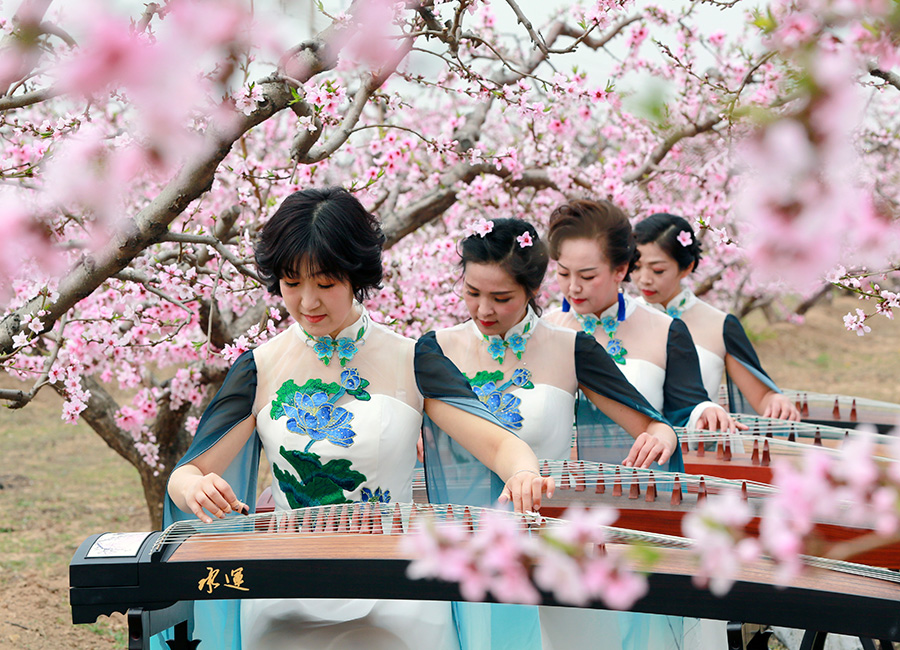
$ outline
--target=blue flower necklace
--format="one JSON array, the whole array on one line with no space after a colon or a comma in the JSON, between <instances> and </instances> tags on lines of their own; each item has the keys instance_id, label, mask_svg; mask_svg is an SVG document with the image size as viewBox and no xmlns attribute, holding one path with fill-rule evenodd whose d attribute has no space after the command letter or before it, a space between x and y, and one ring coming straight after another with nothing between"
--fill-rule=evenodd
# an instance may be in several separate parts
<instances>
[{"instance_id":1,"label":"blue flower necklace","mask_svg":"<svg viewBox=\"0 0 900 650\"><path fill-rule=\"evenodd\" d=\"M507 349L511 350L520 361L525 351L527 341L534 329L537 316L529 305L522 321L508 331L505 338L480 334L483 340L488 343L487 349L492 359L502 365Z\"/></svg>"},{"instance_id":2,"label":"blue flower necklace","mask_svg":"<svg viewBox=\"0 0 900 650\"><path fill-rule=\"evenodd\" d=\"M369 325L368 313L363 310L360 320L362 321L354 339L346 336L335 339L330 336L315 337L301 328L307 339L307 345L312 347L318 358L324 365L328 366L336 350L342 368L346 366L347 362L351 361L358 351L359 347L365 343L364 339Z\"/></svg>"},{"instance_id":3,"label":"blue flower necklace","mask_svg":"<svg viewBox=\"0 0 900 650\"><path fill-rule=\"evenodd\" d=\"M624 294L620 292L617 299L617 313L615 318L608 314L598 318L595 314L582 315L575 313L576 318L580 323L584 332L593 336L599 323L609 339L606 349L611 358L620 365L624 365L627 351L621 340L615 337L619 324L626 319L626 305Z\"/></svg>"},{"instance_id":4,"label":"blue flower necklace","mask_svg":"<svg viewBox=\"0 0 900 650\"><path fill-rule=\"evenodd\" d=\"M686 289L673 299L665 309L665 312L674 319L681 319L683 312L693 306L697 299L689 289ZM678 298L680 295L680 301Z\"/></svg>"}]
</instances>

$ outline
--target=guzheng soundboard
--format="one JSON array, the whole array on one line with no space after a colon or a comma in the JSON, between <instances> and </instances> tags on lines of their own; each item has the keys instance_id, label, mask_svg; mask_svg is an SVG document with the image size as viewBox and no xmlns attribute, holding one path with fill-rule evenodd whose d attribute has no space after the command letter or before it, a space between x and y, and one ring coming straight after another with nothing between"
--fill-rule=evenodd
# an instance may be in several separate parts
<instances>
[{"instance_id":1,"label":"guzheng soundboard","mask_svg":"<svg viewBox=\"0 0 900 650\"><path fill-rule=\"evenodd\" d=\"M813 445L836 457L840 457L840 450L846 442L863 435L871 435L874 442L874 459L881 463L898 462L892 457L897 453L891 449L893 437L885 434L864 434L857 430L803 422L794 422L735 413L735 419L749 428L736 434L724 432L693 430L680 427L676 429L682 449L686 474L711 475L732 479L772 483L772 464L776 459L784 457L797 459Z\"/></svg>"},{"instance_id":2,"label":"guzheng soundboard","mask_svg":"<svg viewBox=\"0 0 900 650\"><path fill-rule=\"evenodd\" d=\"M93 535L82 543L70 565L70 596L74 623L89 623L104 614L128 611L130 647L143 648L152 634L178 623L187 649L185 618L192 600L301 597L460 600L457 585L429 580L411 580L405 575L410 559L399 543L422 514L477 531L484 510L470 507L385 504L350 504L229 518L208 524L182 521L163 532ZM782 589L776 586L774 566L764 559L743 568L730 594L720 598L691 584L695 566L688 540L609 527L607 534L612 543L636 541L659 546L660 560L649 579L651 591L634 606L634 611L773 624L874 638L900 640L900 586L896 573L863 565L809 558L807 572ZM518 519L524 531L561 526L560 520L508 514ZM544 604L560 605L547 593Z\"/></svg>"}]
</instances>

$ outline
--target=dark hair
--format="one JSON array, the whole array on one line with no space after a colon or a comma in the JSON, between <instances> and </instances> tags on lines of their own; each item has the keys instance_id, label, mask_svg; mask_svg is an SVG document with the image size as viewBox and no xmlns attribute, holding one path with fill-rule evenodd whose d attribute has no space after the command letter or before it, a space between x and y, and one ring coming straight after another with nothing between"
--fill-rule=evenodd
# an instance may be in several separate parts
<instances>
[{"instance_id":1,"label":"dark hair","mask_svg":"<svg viewBox=\"0 0 900 650\"><path fill-rule=\"evenodd\" d=\"M260 232L255 249L255 258L260 277L272 294L281 295L279 282L281 278L320 274L350 283L356 300L363 300L371 290L381 287L382 275L381 253L385 237L376 218L366 210L352 194L339 186L321 189L310 189L294 192L286 198Z\"/></svg>"},{"instance_id":2,"label":"dark hair","mask_svg":"<svg viewBox=\"0 0 900 650\"><path fill-rule=\"evenodd\" d=\"M651 243L655 243L668 255L676 261L680 270L690 269L695 270L699 262L701 254L701 246L695 235L690 223L683 217L666 213L655 213L638 223L634 228L636 240L639 245ZM687 246L682 245L678 238L679 234L686 231L691 235L691 244Z\"/></svg>"},{"instance_id":3,"label":"dark hair","mask_svg":"<svg viewBox=\"0 0 900 650\"><path fill-rule=\"evenodd\" d=\"M529 304L539 316L542 309L536 304L536 296L541 285L549 262L546 246L539 236L534 226L523 220L511 218L492 219L493 228L491 232L483 236L476 234L471 235L462 241L460 246L461 268L464 273L467 263L486 264L497 264L524 288L529 298ZM531 239L532 245L523 247L517 239L527 232Z\"/></svg>"},{"instance_id":4,"label":"dark hair","mask_svg":"<svg viewBox=\"0 0 900 650\"><path fill-rule=\"evenodd\" d=\"M561 246L564 241L571 239L597 239L604 257L609 261L612 270L627 264L627 269L624 280L628 280L640 256L629 220L622 210L607 200L590 200L579 199L572 200L557 207L550 216L548 238L551 258L558 260Z\"/></svg>"}]
</instances>

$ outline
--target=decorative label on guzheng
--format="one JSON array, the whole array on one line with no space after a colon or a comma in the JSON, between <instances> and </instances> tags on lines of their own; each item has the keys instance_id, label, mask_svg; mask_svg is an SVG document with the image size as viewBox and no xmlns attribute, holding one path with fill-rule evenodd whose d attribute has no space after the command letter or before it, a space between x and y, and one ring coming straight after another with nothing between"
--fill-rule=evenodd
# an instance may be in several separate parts
<instances>
[{"instance_id":1,"label":"decorative label on guzheng","mask_svg":"<svg viewBox=\"0 0 900 650\"><path fill-rule=\"evenodd\" d=\"M212 567L206 567L208 574L198 582L198 590L202 592L205 588L207 594L212 594L214 590L221 586L242 591L249 591L249 588L243 586L244 581L243 572L243 567L234 568L229 572L221 573L219 569ZM222 577L220 579L220 572Z\"/></svg>"},{"instance_id":2,"label":"decorative label on guzheng","mask_svg":"<svg viewBox=\"0 0 900 650\"><path fill-rule=\"evenodd\" d=\"M104 533L93 544L85 557L90 558L113 557L136 557L144 541L152 533L146 532L130 532L126 533Z\"/></svg>"}]
</instances>

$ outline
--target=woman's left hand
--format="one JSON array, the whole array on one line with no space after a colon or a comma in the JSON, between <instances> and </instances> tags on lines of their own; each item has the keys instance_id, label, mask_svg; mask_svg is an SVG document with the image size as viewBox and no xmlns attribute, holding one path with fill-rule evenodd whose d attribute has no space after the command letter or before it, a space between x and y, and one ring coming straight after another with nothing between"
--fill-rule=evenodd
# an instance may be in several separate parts
<instances>
[{"instance_id":1,"label":"woman's left hand","mask_svg":"<svg viewBox=\"0 0 900 650\"><path fill-rule=\"evenodd\" d=\"M514 473L507 481L499 500L500 504L512 501L516 513L539 510L541 505L543 495L546 493L546 498L552 498L555 488L555 482L553 478L547 477L541 477L536 471L525 469Z\"/></svg>"},{"instance_id":2,"label":"woman's left hand","mask_svg":"<svg viewBox=\"0 0 900 650\"><path fill-rule=\"evenodd\" d=\"M708 430L712 431L716 430L734 433L738 430L747 430L748 426L735 420L729 413L722 408L715 406L711 406L704 410L698 419L696 425L696 429Z\"/></svg>"}]
</instances>

